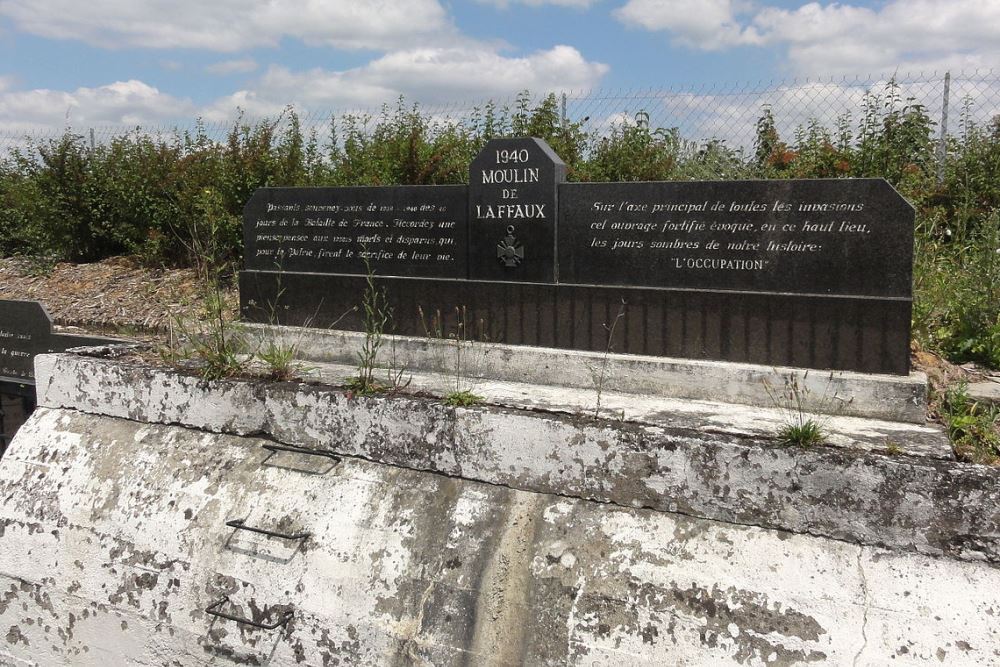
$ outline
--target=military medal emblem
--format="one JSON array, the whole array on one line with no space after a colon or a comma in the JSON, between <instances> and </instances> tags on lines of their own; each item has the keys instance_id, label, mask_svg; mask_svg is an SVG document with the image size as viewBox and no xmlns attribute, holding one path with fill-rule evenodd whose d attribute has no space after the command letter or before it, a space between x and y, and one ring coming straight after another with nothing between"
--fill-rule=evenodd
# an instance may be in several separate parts
<instances>
[{"instance_id":1,"label":"military medal emblem","mask_svg":"<svg viewBox=\"0 0 1000 667\"><path fill-rule=\"evenodd\" d=\"M497 244L497 257L502 264L506 267L515 267L519 265L524 257L524 250L522 245L513 234L514 228L512 225L507 227L507 234L502 241Z\"/></svg>"}]
</instances>

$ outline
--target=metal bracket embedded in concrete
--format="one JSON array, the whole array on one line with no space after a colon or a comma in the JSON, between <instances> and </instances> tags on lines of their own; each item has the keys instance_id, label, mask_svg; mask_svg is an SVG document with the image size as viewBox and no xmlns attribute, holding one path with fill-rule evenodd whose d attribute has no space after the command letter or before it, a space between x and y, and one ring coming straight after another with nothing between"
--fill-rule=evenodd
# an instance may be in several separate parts
<instances>
[{"instance_id":1,"label":"metal bracket embedded in concrete","mask_svg":"<svg viewBox=\"0 0 1000 667\"><path fill-rule=\"evenodd\" d=\"M526 490L681 513L704 518L824 536L857 543L966 559L1000 562L1000 471L982 466L819 447L807 450L785 447L768 440L665 426L641 425L495 407L450 408L437 401L411 397L355 397L332 387L253 381L209 381L145 366L65 354L39 356L36 361L40 405L159 424L177 424L206 431L244 435L265 435L283 443L326 450L416 470L424 470Z\"/></svg>"},{"instance_id":2,"label":"metal bracket embedded in concrete","mask_svg":"<svg viewBox=\"0 0 1000 667\"><path fill-rule=\"evenodd\" d=\"M600 373L606 390L687 399L717 401L763 407L774 407L773 392L782 392L790 381L796 383L806 411L916 423L926 422L927 379L924 373L914 372L907 377L865 374L841 371L818 371L737 363L601 353L466 341L461 342L463 359L476 361L470 370L483 379L591 389ZM355 364L365 333L334 330L244 324L249 335L296 349L297 357L309 361ZM448 339L393 336L382 346L378 363L420 371L450 373L455 367L457 342Z\"/></svg>"}]
</instances>

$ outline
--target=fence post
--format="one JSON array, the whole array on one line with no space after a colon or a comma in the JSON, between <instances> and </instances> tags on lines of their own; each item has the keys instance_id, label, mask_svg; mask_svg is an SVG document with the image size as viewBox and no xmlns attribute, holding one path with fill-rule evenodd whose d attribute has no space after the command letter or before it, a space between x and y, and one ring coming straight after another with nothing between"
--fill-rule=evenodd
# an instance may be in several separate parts
<instances>
[{"instance_id":1,"label":"fence post","mask_svg":"<svg viewBox=\"0 0 1000 667\"><path fill-rule=\"evenodd\" d=\"M90 149L92 153L95 149L95 133L94 128L90 128L89 131Z\"/></svg>"},{"instance_id":2,"label":"fence post","mask_svg":"<svg viewBox=\"0 0 1000 667\"><path fill-rule=\"evenodd\" d=\"M938 148L937 173L937 181L939 185L943 183L945 174L946 150L948 118L949 108L950 82L950 71L945 73L942 109L939 144Z\"/></svg>"},{"instance_id":3,"label":"fence post","mask_svg":"<svg viewBox=\"0 0 1000 667\"><path fill-rule=\"evenodd\" d=\"M564 91L561 95L561 124L562 130L566 130L568 122L567 113L567 96Z\"/></svg>"}]
</instances>

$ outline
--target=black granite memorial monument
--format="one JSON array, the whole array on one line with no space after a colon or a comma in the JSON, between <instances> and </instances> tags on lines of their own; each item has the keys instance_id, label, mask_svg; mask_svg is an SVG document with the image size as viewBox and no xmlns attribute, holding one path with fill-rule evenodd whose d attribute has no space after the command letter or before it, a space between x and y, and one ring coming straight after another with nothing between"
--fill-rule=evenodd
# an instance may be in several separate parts
<instances>
[{"instance_id":1,"label":"black granite memorial monument","mask_svg":"<svg viewBox=\"0 0 1000 667\"><path fill-rule=\"evenodd\" d=\"M101 345L116 341L110 339L53 332L51 318L39 302L0 300L0 456L5 449L10 439L35 408L35 394L34 357L38 354L63 351L73 347Z\"/></svg>"},{"instance_id":2,"label":"black granite memorial monument","mask_svg":"<svg viewBox=\"0 0 1000 667\"><path fill-rule=\"evenodd\" d=\"M894 374L908 374L914 209L883 179L841 179L699 182L567 183L562 161L539 139L491 140L470 166L470 186L307 188L261 188L245 208L246 266L240 277L241 307L244 320L361 330L361 315L355 310L365 286L365 257L392 304L396 334L425 335L428 314L440 314L439 330L454 330L460 312L495 342L602 351L608 348L609 325L623 312L610 343L615 352Z\"/></svg>"}]
</instances>

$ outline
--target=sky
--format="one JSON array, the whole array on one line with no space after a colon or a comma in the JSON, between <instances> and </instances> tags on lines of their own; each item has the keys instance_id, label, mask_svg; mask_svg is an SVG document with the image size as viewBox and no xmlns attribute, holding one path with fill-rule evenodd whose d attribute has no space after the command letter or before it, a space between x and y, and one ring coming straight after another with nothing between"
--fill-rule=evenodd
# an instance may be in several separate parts
<instances>
[{"instance_id":1,"label":"sky","mask_svg":"<svg viewBox=\"0 0 1000 667\"><path fill-rule=\"evenodd\" d=\"M430 106L507 99L524 89L537 93L737 86L747 82L951 70L1000 69L1000 0L856 0L838 3L779 0L91 0L0 0L0 132L30 131L36 128L166 125L200 117L211 123L232 119L239 107L251 117L274 116L290 104L307 111L375 109L400 97Z\"/></svg>"}]
</instances>

